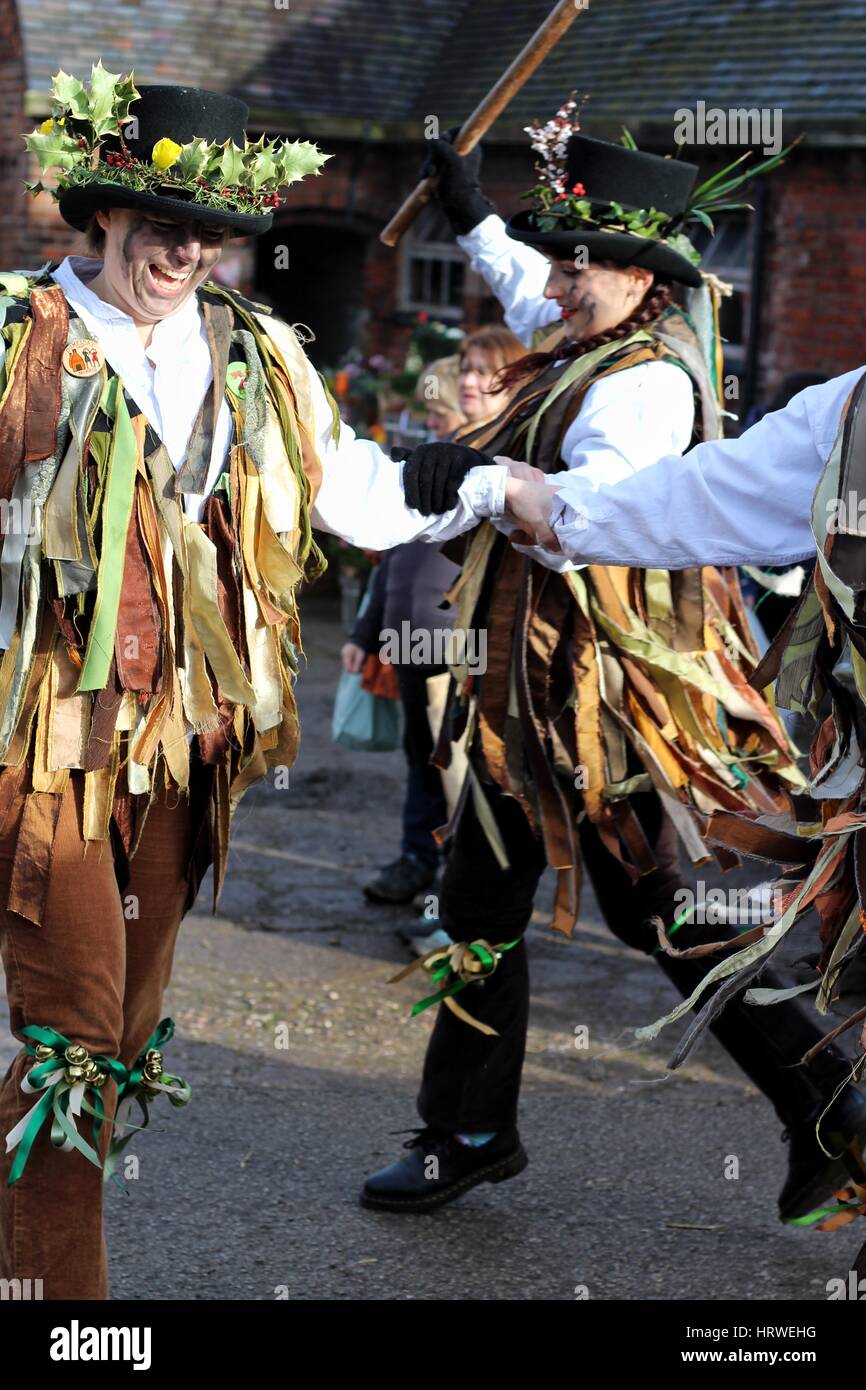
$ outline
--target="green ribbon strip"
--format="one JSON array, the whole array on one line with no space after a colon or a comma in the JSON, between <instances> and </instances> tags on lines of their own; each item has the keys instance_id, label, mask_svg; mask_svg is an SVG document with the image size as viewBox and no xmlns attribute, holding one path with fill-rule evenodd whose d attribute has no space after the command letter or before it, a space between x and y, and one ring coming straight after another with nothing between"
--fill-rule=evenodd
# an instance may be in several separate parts
<instances>
[{"instance_id":1,"label":"green ribbon strip","mask_svg":"<svg viewBox=\"0 0 866 1390\"><path fill-rule=\"evenodd\" d=\"M785 1218L784 1224L799 1227L807 1227L827 1218L850 1211L859 1211L862 1203L856 1202L844 1203L816 1210L798 1218Z\"/></svg>"},{"instance_id":2,"label":"green ribbon strip","mask_svg":"<svg viewBox=\"0 0 866 1390\"><path fill-rule=\"evenodd\" d=\"M77 688L78 692L103 690L107 683L115 646L115 638L124 565L126 539L132 512L138 457L138 445L124 397L122 385L118 377L113 377L107 383L101 404L104 412L115 420L105 478L105 489L101 512L101 533L96 601L86 650Z\"/></svg>"},{"instance_id":3,"label":"green ribbon strip","mask_svg":"<svg viewBox=\"0 0 866 1390\"><path fill-rule=\"evenodd\" d=\"M415 1017L429 1007L461 991L468 985L484 978L495 970L499 956L519 944L520 937L510 942L494 946L492 955L480 942L467 943L467 949L481 961L485 968L474 980L455 979L448 987L438 989L436 993L416 1002L411 1012L411 1018ZM438 985L454 973L449 959L443 959L429 970L431 980Z\"/></svg>"}]
</instances>

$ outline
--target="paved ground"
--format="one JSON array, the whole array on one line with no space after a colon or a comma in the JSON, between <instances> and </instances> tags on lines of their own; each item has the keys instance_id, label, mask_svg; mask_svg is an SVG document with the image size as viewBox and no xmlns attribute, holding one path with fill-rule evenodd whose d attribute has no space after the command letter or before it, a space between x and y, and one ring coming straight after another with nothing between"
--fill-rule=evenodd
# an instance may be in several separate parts
<instances>
[{"instance_id":1,"label":"paved ground","mask_svg":"<svg viewBox=\"0 0 866 1390\"><path fill-rule=\"evenodd\" d=\"M141 1177L107 1199L115 1299L573 1299L583 1286L591 1298L823 1300L828 1279L844 1275L865 1235L860 1229L833 1237L789 1231L773 1217L785 1159L778 1120L711 1039L691 1064L671 1079L663 1068L676 1031L649 1047L636 1047L630 1029L664 1013L676 996L652 962L630 953L607 934L590 900L573 943L552 936L540 911L531 932L533 1003L522 1128L532 1161L526 1173L512 1183L482 1188L435 1216L402 1218L360 1210L355 1196L363 1174L393 1155L414 1119L413 1099L430 1016L407 1022L418 978L390 988L384 982L407 958L393 931L400 914L366 905L358 886L373 867L391 857L398 840L401 756L350 754L329 742L330 712L341 635L335 612L311 599L305 632L309 665L299 693L306 738L288 790L258 787L242 805L220 916L208 916L205 902L186 922L166 1009L178 1022L170 1063L194 1085L194 1103L184 1112L154 1110L156 1129L130 1146L140 1159ZM589 1027L589 1049L573 1045L578 1026ZM725 1178L731 1156L739 1159L739 1179ZM3 1065L14 1050L3 1026Z\"/></svg>"}]
</instances>

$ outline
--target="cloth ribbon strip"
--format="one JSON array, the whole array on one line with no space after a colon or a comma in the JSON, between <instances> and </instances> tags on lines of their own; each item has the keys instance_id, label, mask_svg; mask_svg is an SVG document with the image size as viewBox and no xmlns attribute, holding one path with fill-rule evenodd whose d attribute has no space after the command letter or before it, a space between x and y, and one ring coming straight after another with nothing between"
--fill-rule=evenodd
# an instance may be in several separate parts
<instances>
[{"instance_id":1,"label":"cloth ribbon strip","mask_svg":"<svg viewBox=\"0 0 866 1390\"><path fill-rule=\"evenodd\" d=\"M121 1130L128 1124L128 1113L135 1098L140 1100L147 1124L145 1100L164 1090L175 1107L187 1104L192 1090L181 1078L164 1073L159 1047L174 1035L174 1021L164 1018L130 1069L117 1059L88 1053L87 1049L49 1027L31 1025L21 1030L26 1052L36 1063L20 1082L24 1093L44 1092L39 1099L6 1136L6 1153L17 1150L7 1181L12 1186L22 1175L39 1131L51 1116L51 1143L66 1153L76 1149L96 1166L102 1168L106 1182L112 1176L118 1154L132 1135L113 1139L105 1165L98 1155L99 1136L104 1123ZM114 1121L107 1120L100 1090L110 1077L117 1083L118 1107ZM78 1132L77 1122L83 1112L93 1117L92 1145ZM89 1089L93 1094L93 1105L85 1096Z\"/></svg>"},{"instance_id":2,"label":"cloth ribbon strip","mask_svg":"<svg viewBox=\"0 0 866 1390\"><path fill-rule=\"evenodd\" d=\"M498 1036L497 1030L475 1019L454 1000L453 996L471 984L489 976L495 971L503 954L518 945L520 938L493 946L484 940L454 943L446 948L437 948L415 961L389 980L389 984L398 983L419 967L427 970L438 991L416 1002L410 1014L413 1018L436 1003L444 1003L459 1019L488 1036Z\"/></svg>"},{"instance_id":3,"label":"cloth ribbon strip","mask_svg":"<svg viewBox=\"0 0 866 1390\"><path fill-rule=\"evenodd\" d=\"M100 1055L92 1057L82 1045L75 1044L54 1029L32 1025L21 1030L27 1055L34 1057L37 1064L22 1078L21 1089L26 1093L42 1091L42 1096L6 1136L6 1153L17 1150L8 1178L8 1185L14 1184L23 1173L34 1142L44 1123L51 1117L51 1144L67 1152L76 1149L98 1168L102 1165L96 1148L106 1112L99 1090L111 1076L121 1084L128 1071L120 1061ZM79 1133L76 1122L83 1111L93 1117L92 1146ZM94 1105L90 1104L84 1096L89 1088L94 1094Z\"/></svg>"},{"instance_id":4,"label":"cloth ribbon strip","mask_svg":"<svg viewBox=\"0 0 866 1390\"><path fill-rule=\"evenodd\" d=\"M166 1073L163 1069L162 1046L174 1036L175 1022L167 1017L161 1021L128 1071L118 1090L118 1103L114 1121L114 1134L105 1166L104 1174L106 1182L113 1177L119 1156L135 1133L143 1131L149 1123L149 1103L161 1092L165 1093L174 1107L179 1108L188 1104L191 1098L191 1086L178 1076ZM134 1126L128 1117L136 1101L141 1108L143 1124Z\"/></svg>"}]
</instances>

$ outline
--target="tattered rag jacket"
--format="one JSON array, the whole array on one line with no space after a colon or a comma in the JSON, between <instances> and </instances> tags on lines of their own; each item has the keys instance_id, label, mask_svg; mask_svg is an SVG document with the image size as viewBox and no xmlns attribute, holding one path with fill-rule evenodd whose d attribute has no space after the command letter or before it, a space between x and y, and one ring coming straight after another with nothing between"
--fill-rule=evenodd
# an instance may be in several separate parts
<instances>
[{"instance_id":1,"label":"tattered rag jacket","mask_svg":"<svg viewBox=\"0 0 866 1390\"><path fill-rule=\"evenodd\" d=\"M213 283L197 291L212 360L213 384L201 405L182 468L176 470L161 439L106 361L95 376L75 376L62 363L67 346L94 336L77 317L59 285L43 277L16 281L5 300L0 373L0 505L5 511L0 618L0 818L24 794L8 908L38 923L42 916L61 797L73 769L84 773L84 839L113 842L122 859L132 856L151 797L161 788L174 787L195 804L198 833L190 875L190 900L207 865L213 861L217 897L225 868L230 813L246 789L272 766L294 762L299 735L293 683L301 648L296 591L305 568L318 566L308 513L322 474L314 446L306 363L292 328ZM225 397L231 409L232 435L224 469L206 500L200 523L184 515L184 494L205 492L216 416Z\"/></svg>"},{"instance_id":2,"label":"tattered rag jacket","mask_svg":"<svg viewBox=\"0 0 866 1390\"><path fill-rule=\"evenodd\" d=\"M637 792L657 792L693 863L707 861L706 822L711 813L778 814L790 807L789 791L803 785L791 745L774 711L746 679L757 658L734 570L703 569L675 572L594 566L557 573L504 543L488 523L477 529L466 552L462 575L449 596L458 604L455 628L487 628L487 670L482 676L455 668L450 707L435 758L448 766L450 741L468 730L472 767L468 790L499 862L508 862L483 787L492 783L518 800L544 843L549 863L559 872L553 926L570 932L578 915L581 881L577 820L586 813L607 847L634 879L655 869L654 856L629 799ZM560 471L563 440L594 381L649 361L671 361L688 373L694 387L698 438L720 435L719 409L696 336L685 314L671 309L646 329L567 361L555 362L522 387L498 419L461 438L487 453L526 460L546 472ZM724 868L737 863L735 852L721 847L714 851Z\"/></svg>"}]
</instances>

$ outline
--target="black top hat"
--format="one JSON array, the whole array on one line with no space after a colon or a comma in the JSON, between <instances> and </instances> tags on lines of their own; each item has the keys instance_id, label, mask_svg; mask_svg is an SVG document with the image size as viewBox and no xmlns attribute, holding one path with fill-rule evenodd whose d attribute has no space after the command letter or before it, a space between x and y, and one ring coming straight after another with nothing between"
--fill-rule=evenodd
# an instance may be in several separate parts
<instances>
[{"instance_id":1,"label":"black top hat","mask_svg":"<svg viewBox=\"0 0 866 1390\"><path fill-rule=\"evenodd\" d=\"M506 228L514 239L559 253L565 259L576 258L577 247L585 247L590 258L610 260L623 265L636 264L694 288L702 283L697 265L664 239L679 228L699 169L695 165L577 134L569 136L565 154L565 190L581 189L578 196L590 203L589 220L565 212L554 229L540 230L539 219L550 215L545 210L523 211L512 218ZM640 235L623 228L615 203L626 213L654 210L668 215L653 235ZM570 194L566 192L562 201L568 204Z\"/></svg>"},{"instance_id":2,"label":"black top hat","mask_svg":"<svg viewBox=\"0 0 866 1390\"><path fill-rule=\"evenodd\" d=\"M203 140L208 144L222 144L230 139L242 150L246 141L245 127L250 112L245 102L229 95L192 87L152 85L142 87L123 126L124 140L108 135L101 141L101 156L106 166L106 179L71 185L60 192L59 209L66 222L82 231L95 211L113 207L154 209L169 216L193 219L204 224L228 227L233 236L257 235L269 230L274 216L266 212L244 212L195 201L194 181L177 179L168 167L164 185L156 189L139 190L111 181L112 161L130 156L145 163L151 160L154 147L163 139L182 146L194 140Z\"/></svg>"}]
</instances>

